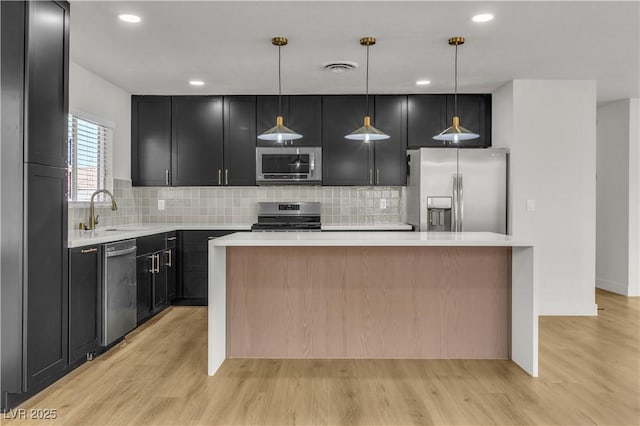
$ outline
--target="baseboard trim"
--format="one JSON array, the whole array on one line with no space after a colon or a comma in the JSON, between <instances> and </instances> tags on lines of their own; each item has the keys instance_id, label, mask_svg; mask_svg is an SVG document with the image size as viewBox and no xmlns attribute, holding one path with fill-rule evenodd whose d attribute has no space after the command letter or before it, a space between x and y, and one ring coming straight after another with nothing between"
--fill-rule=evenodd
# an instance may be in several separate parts
<instances>
[{"instance_id":1,"label":"baseboard trim","mask_svg":"<svg viewBox=\"0 0 640 426\"><path fill-rule=\"evenodd\" d=\"M624 284L607 280L596 278L596 287L601 289L622 295L628 296L628 288L626 284Z\"/></svg>"},{"instance_id":2,"label":"baseboard trim","mask_svg":"<svg viewBox=\"0 0 640 426\"><path fill-rule=\"evenodd\" d=\"M597 316L598 309L598 305L594 303L594 304L573 305L569 304L542 307L539 312L539 316Z\"/></svg>"}]
</instances>

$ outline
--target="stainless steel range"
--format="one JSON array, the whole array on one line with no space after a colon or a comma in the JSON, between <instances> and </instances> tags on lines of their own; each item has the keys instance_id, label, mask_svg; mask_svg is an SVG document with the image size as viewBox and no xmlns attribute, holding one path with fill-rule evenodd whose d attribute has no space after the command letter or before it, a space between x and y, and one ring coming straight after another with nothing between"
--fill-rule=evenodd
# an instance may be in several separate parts
<instances>
[{"instance_id":1,"label":"stainless steel range","mask_svg":"<svg viewBox=\"0 0 640 426\"><path fill-rule=\"evenodd\" d=\"M258 222L252 225L252 231L321 231L321 210L319 202L292 202L288 203L268 202L258 202Z\"/></svg>"}]
</instances>

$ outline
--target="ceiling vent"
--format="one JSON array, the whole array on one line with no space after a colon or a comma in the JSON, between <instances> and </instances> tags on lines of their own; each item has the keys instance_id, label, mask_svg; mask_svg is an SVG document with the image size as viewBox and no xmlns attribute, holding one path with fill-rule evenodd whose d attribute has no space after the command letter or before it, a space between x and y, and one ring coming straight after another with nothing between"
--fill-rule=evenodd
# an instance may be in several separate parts
<instances>
[{"instance_id":1,"label":"ceiling vent","mask_svg":"<svg viewBox=\"0 0 640 426\"><path fill-rule=\"evenodd\" d=\"M350 71L358 67L358 65L356 62L348 61L336 61L323 64L323 69L335 73L342 73Z\"/></svg>"}]
</instances>

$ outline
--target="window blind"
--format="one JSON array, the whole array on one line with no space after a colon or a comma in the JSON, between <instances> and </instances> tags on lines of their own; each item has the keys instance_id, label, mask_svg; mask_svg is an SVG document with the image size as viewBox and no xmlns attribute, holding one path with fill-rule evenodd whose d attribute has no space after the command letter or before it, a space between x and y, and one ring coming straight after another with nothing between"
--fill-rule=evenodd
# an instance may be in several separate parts
<instances>
[{"instance_id":1,"label":"window blind","mask_svg":"<svg viewBox=\"0 0 640 426\"><path fill-rule=\"evenodd\" d=\"M111 128L102 125L71 114L69 114L68 131L69 142L68 147L68 187L69 201L89 201L92 194L99 189L112 190L112 167L111 163L112 153L113 132ZM96 197L96 201L104 201L104 194L100 194Z\"/></svg>"}]
</instances>

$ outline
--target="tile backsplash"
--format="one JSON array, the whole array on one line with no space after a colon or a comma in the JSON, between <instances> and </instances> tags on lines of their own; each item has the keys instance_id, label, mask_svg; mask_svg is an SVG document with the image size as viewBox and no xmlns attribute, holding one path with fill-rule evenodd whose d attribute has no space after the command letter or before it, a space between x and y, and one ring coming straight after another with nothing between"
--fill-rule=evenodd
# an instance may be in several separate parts
<instances>
[{"instance_id":1,"label":"tile backsplash","mask_svg":"<svg viewBox=\"0 0 640 426\"><path fill-rule=\"evenodd\" d=\"M119 207L117 211L112 211L108 205L96 206L96 213L100 215L98 227L138 223L208 223L251 224L257 221L257 201L320 201L322 208L322 224L380 224L405 222L405 187L343 187L297 186L223 187L132 187L130 181L114 179L114 195ZM88 206L73 206L69 207L69 228L77 228L79 222L88 222ZM159 210L158 206L160 200L164 200L165 210Z\"/></svg>"}]
</instances>

